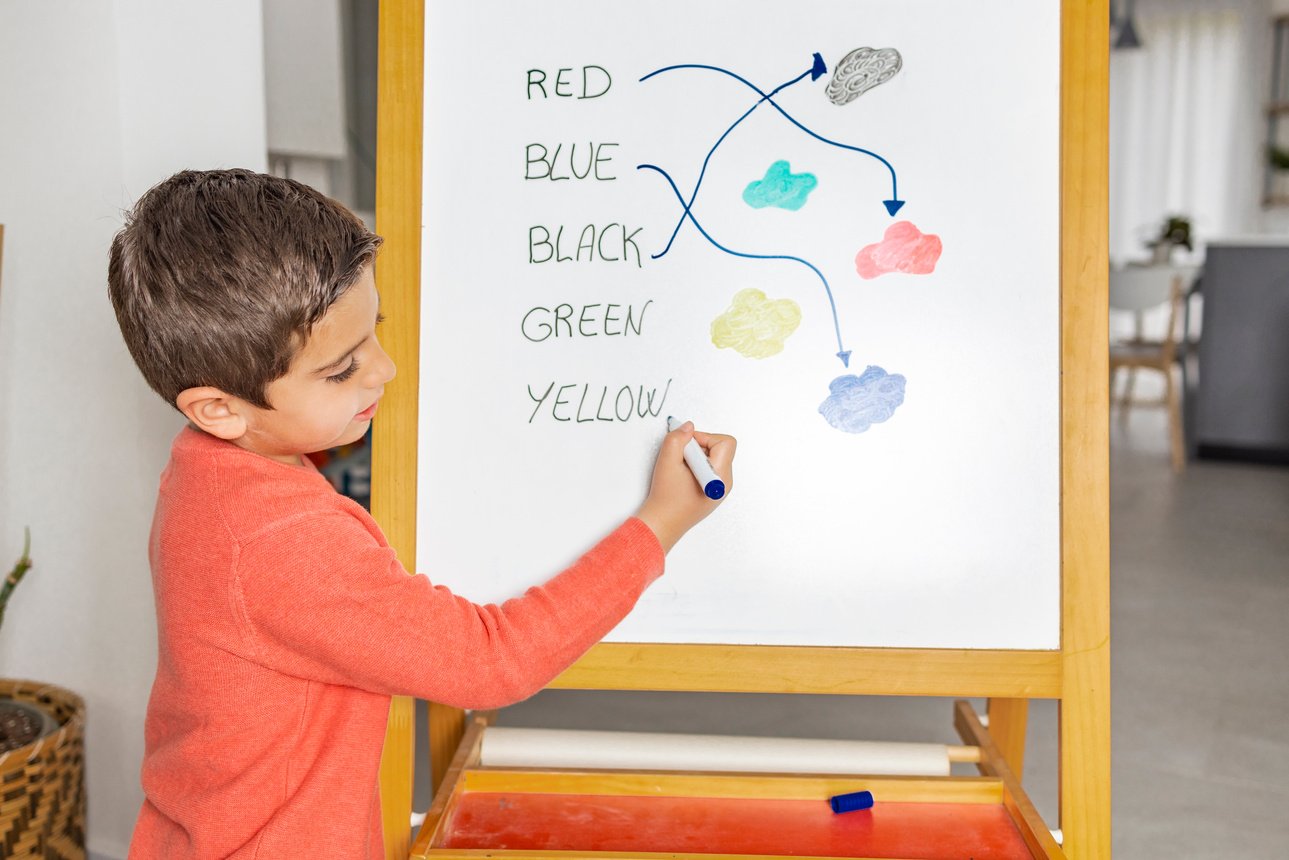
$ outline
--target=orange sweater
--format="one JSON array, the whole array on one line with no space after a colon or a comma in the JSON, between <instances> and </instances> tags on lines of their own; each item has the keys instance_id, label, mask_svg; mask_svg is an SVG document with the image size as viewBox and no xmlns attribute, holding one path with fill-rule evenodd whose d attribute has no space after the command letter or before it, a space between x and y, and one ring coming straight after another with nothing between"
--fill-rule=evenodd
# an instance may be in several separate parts
<instances>
[{"instance_id":1,"label":"orange sweater","mask_svg":"<svg viewBox=\"0 0 1289 860\"><path fill-rule=\"evenodd\" d=\"M134 833L129 858L261 858L383 858L377 778L390 695L410 695L465 708L490 708L518 701L536 692L615 626L663 567L663 551L650 529L637 519L629 519L566 571L502 605L478 606L405 571L374 521L360 506L336 493L315 468L287 466L188 428L177 437L161 483L150 545L159 634L159 664L147 712L142 780L146 797Z\"/></svg>"}]
</instances>

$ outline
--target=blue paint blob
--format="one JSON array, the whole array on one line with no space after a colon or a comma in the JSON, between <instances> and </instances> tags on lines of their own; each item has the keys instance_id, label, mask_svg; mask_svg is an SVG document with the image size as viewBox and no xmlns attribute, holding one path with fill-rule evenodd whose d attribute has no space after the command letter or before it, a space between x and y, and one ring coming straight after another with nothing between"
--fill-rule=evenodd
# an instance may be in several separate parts
<instances>
[{"instance_id":1,"label":"blue paint blob","mask_svg":"<svg viewBox=\"0 0 1289 860\"><path fill-rule=\"evenodd\" d=\"M869 365L860 376L849 374L838 377L830 383L830 396L819 406L819 411L832 427L848 433L863 433L874 424L887 421L904 401L906 380L902 375L887 373L883 368Z\"/></svg>"},{"instance_id":2,"label":"blue paint blob","mask_svg":"<svg viewBox=\"0 0 1289 860\"><path fill-rule=\"evenodd\" d=\"M818 184L817 178L811 173L792 174L787 160L780 160L773 163L768 169L763 179L749 184L743 192L743 199L748 205L758 209L771 206L796 211L804 206L810 193Z\"/></svg>"}]
</instances>

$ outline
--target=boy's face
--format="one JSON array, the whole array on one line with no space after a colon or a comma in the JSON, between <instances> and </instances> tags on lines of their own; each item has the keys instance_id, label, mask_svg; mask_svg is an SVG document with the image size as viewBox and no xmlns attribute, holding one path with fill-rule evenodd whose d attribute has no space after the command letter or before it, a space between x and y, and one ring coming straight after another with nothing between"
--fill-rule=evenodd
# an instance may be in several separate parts
<instances>
[{"instance_id":1,"label":"boy's face","mask_svg":"<svg viewBox=\"0 0 1289 860\"><path fill-rule=\"evenodd\" d=\"M235 409L245 423L245 433L232 441L244 448L287 463L299 464L300 455L352 443L365 436L386 383L395 376L395 366L378 342L376 331L379 317L379 301L370 264L356 283L335 302L314 328L303 347L295 354L289 373L267 385L266 396L273 409L264 410L240 400Z\"/></svg>"}]
</instances>

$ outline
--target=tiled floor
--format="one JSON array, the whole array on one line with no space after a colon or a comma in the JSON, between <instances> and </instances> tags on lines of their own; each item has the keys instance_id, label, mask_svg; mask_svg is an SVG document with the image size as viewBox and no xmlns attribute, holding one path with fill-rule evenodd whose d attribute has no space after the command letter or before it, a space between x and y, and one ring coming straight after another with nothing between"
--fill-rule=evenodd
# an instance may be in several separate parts
<instances>
[{"instance_id":1,"label":"tiled floor","mask_svg":"<svg viewBox=\"0 0 1289 860\"><path fill-rule=\"evenodd\" d=\"M1112 549L1113 721L1115 844L1120 857L1277 858L1289 856L1289 597L1289 469L1197 462L1176 478L1164 468L1164 431L1159 413L1133 413L1126 433L1116 421L1112 435Z\"/></svg>"},{"instance_id":2,"label":"tiled floor","mask_svg":"<svg viewBox=\"0 0 1289 860\"><path fill-rule=\"evenodd\" d=\"M1135 410L1125 431L1117 422L1112 429L1112 552L1114 845L1117 858L1289 858L1289 469L1199 462L1177 477L1169 471L1161 414ZM519 725L958 742L951 728L950 700L551 692L504 711L503 724ZM1032 708L1025 782L1046 820L1056 820L1056 722L1053 702L1036 702Z\"/></svg>"}]
</instances>

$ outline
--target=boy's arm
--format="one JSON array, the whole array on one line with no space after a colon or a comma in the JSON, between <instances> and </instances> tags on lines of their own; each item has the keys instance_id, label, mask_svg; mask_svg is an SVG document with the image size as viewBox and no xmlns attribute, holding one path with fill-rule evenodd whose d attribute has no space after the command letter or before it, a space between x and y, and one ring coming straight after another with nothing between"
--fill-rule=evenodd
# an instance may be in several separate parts
<instances>
[{"instance_id":1,"label":"boy's arm","mask_svg":"<svg viewBox=\"0 0 1289 860\"><path fill-rule=\"evenodd\" d=\"M600 542L569 569L501 605L476 605L421 576L409 576L390 548L381 546L359 521L341 512L305 518L246 547L239 562L238 590L247 623L247 644L259 663L289 675L392 695L412 695L459 707L490 708L512 703L534 694L613 628L629 611L645 587L663 572L663 550L653 532L637 518L630 519Z\"/></svg>"},{"instance_id":2,"label":"boy's arm","mask_svg":"<svg viewBox=\"0 0 1289 860\"><path fill-rule=\"evenodd\" d=\"M384 546L354 517L338 512L301 517L242 548L235 587L247 628L246 647L265 665L294 676L392 694L412 695L459 707L486 708L509 704L534 694L604 636L629 612L646 586L662 573L665 551L720 504L705 497L683 459L684 444L695 437L731 491L734 438L695 432L689 422L664 438L654 468L649 494L639 511L562 574L500 605L476 605L419 576L409 576L388 546Z\"/></svg>"}]
</instances>

